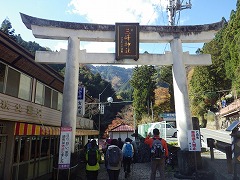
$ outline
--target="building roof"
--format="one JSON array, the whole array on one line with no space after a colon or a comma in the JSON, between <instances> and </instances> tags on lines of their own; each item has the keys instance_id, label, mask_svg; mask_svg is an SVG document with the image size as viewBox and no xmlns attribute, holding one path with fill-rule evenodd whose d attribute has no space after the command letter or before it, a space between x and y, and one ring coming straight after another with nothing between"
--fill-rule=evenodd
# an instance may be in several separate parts
<instances>
[{"instance_id":1,"label":"building roof","mask_svg":"<svg viewBox=\"0 0 240 180\"><path fill-rule=\"evenodd\" d=\"M31 76L31 77L35 77L36 79L62 93L63 91L64 81L64 77L56 71L49 66L45 64L42 64L35 62L35 56L28 51L28 50L24 48L15 41L8 35L1 31L0 32L0 61L4 62L11 65L13 67ZM86 95L86 102L93 102L94 100L92 97L87 94Z\"/></svg>"},{"instance_id":2,"label":"building roof","mask_svg":"<svg viewBox=\"0 0 240 180\"><path fill-rule=\"evenodd\" d=\"M115 25L101 24L78 23L74 22L69 22L50 20L34 17L21 13L20 14L23 22L28 29L32 29L32 25L45 27L49 27L54 28L52 27L60 28L77 30L98 31L115 31ZM160 35L165 34L171 34L180 33L185 34L198 33L204 31L213 31L218 30L222 28L226 22L225 20L221 20L221 21L215 23L200 25L196 25L176 26L140 26L140 31L143 32L150 32L148 31L154 32L158 32Z\"/></svg>"},{"instance_id":3,"label":"building roof","mask_svg":"<svg viewBox=\"0 0 240 180\"><path fill-rule=\"evenodd\" d=\"M116 127L109 131L112 132L133 132L134 130L135 129L131 126L123 124L120 125Z\"/></svg>"},{"instance_id":4,"label":"building roof","mask_svg":"<svg viewBox=\"0 0 240 180\"><path fill-rule=\"evenodd\" d=\"M0 60L8 64L11 64L11 66L33 77L34 77L45 84L59 91L59 92L63 92L64 77L48 66L46 65L35 62L35 58L33 54L32 54L27 50L21 46L15 41L8 36L8 35L1 31L0 32Z\"/></svg>"}]
</instances>

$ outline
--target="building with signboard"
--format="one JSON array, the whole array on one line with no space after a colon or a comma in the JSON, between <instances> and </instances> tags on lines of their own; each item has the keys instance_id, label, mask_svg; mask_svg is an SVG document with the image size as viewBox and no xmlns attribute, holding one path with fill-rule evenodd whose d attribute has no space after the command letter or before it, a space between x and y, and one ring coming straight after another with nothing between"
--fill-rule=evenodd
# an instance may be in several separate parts
<instances>
[{"instance_id":1,"label":"building with signboard","mask_svg":"<svg viewBox=\"0 0 240 180\"><path fill-rule=\"evenodd\" d=\"M161 121L165 121L169 123L173 126L176 127L176 114L174 113L163 113L159 114L160 121L159 119L160 123Z\"/></svg>"},{"instance_id":2,"label":"building with signboard","mask_svg":"<svg viewBox=\"0 0 240 180\"><path fill-rule=\"evenodd\" d=\"M59 151L59 139L60 135L62 103L64 78L48 66L39 64L34 61L34 56L19 45L7 35L0 31L0 179L33 179L52 171L53 158ZM98 135L98 131L93 129L93 121L86 118L77 117L76 132L76 141L84 144L90 135ZM86 100L91 97L86 97Z\"/></svg>"}]
</instances>

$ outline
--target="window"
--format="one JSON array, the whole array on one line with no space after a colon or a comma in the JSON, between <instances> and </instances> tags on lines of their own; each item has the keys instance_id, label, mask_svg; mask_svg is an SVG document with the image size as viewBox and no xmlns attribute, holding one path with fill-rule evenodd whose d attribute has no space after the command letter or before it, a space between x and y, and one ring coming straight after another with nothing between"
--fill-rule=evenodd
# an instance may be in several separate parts
<instances>
[{"instance_id":1,"label":"window","mask_svg":"<svg viewBox=\"0 0 240 180\"><path fill-rule=\"evenodd\" d=\"M58 93L58 106L57 110L58 110L62 111L62 107L63 95L60 93Z\"/></svg>"},{"instance_id":2,"label":"window","mask_svg":"<svg viewBox=\"0 0 240 180\"><path fill-rule=\"evenodd\" d=\"M18 97L19 86L20 82L20 73L15 70L11 68L8 69L8 74L6 86L6 94L11 96Z\"/></svg>"},{"instance_id":3,"label":"window","mask_svg":"<svg viewBox=\"0 0 240 180\"><path fill-rule=\"evenodd\" d=\"M29 100L27 101L31 100L31 92L32 78L29 77L23 74L21 74L20 79L19 95L18 97L25 100Z\"/></svg>"},{"instance_id":4,"label":"window","mask_svg":"<svg viewBox=\"0 0 240 180\"><path fill-rule=\"evenodd\" d=\"M44 85L42 83L38 82L37 83L36 88L35 103L37 103L43 105L44 101Z\"/></svg>"},{"instance_id":5,"label":"window","mask_svg":"<svg viewBox=\"0 0 240 180\"><path fill-rule=\"evenodd\" d=\"M55 137L51 137L51 144L50 153L51 155L55 155L59 153L58 150L59 152L59 136L53 136Z\"/></svg>"},{"instance_id":6,"label":"window","mask_svg":"<svg viewBox=\"0 0 240 180\"><path fill-rule=\"evenodd\" d=\"M41 157L44 157L50 155L50 141L49 137L43 137L42 140L41 153Z\"/></svg>"},{"instance_id":7,"label":"window","mask_svg":"<svg viewBox=\"0 0 240 180\"><path fill-rule=\"evenodd\" d=\"M35 102L36 103L43 105L47 107L51 108L62 111L62 94L57 91L52 89L53 88L48 87L41 83L37 81L36 89Z\"/></svg>"},{"instance_id":8,"label":"window","mask_svg":"<svg viewBox=\"0 0 240 180\"><path fill-rule=\"evenodd\" d=\"M14 152L14 161L15 163L18 162L17 156L18 158L18 152L20 151L19 157L19 162L27 161L29 160L30 146L30 138L26 137L16 137L15 141ZM18 149L19 147L20 149L20 150Z\"/></svg>"},{"instance_id":9,"label":"window","mask_svg":"<svg viewBox=\"0 0 240 180\"><path fill-rule=\"evenodd\" d=\"M1 63L0 64L0 92L3 93L4 89L5 74L6 69L6 65L5 65Z\"/></svg>"},{"instance_id":10,"label":"window","mask_svg":"<svg viewBox=\"0 0 240 180\"><path fill-rule=\"evenodd\" d=\"M12 96L17 97L22 99L27 100L29 101L31 97L31 92L32 78L23 74L9 67L8 69L6 87L6 94ZM1 88L1 84L0 86ZM4 82L3 83L4 85Z\"/></svg>"},{"instance_id":11,"label":"window","mask_svg":"<svg viewBox=\"0 0 240 180\"><path fill-rule=\"evenodd\" d=\"M58 92L54 90L51 92L53 92L52 97L52 108L57 110L58 106Z\"/></svg>"},{"instance_id":12,"label":"window","mask_svg":"<svg viewBox=\"0 0 240 180\"><path fill-rule=\"evenodd\" d=\"M31 154L31 159L38 158L40 157L40 153L39 155L40 149L40 139L41 141L40 137L36 136L34 137L33 135L32 139Z\"/></svg>"},{"instance_id":13,"label":"window","mask_svg":"<svg viewBox=\"0 0 240 180\"><path fill-rule=\"evenodd\" d=\"M44 102L44 106L51 108L51 101L52 91L49 87L45 86L45 93Z\"/></svg>"}]
</instances>

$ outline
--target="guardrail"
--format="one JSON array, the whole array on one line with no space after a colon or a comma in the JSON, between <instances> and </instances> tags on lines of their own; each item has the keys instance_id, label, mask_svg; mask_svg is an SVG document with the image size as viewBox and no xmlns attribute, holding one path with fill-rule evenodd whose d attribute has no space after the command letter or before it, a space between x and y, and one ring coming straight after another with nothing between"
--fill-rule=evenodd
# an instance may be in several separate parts
<instances>
[{"instance_id":1,"label":"guardrail","mask_svg":"<svg viewBox=\"0 0 240 180\"><path fill-rule=\"evenodd\" d=\"M227 170L229 174L232 174L233 172L232 154L232 149L231 144L219 141L212 138L207 138L207 146L210 147L210 153L212 162L214 159L214 153L213 148L214 148L223 152L226 154L227 164Z\"/></svg>"}]
</instances>

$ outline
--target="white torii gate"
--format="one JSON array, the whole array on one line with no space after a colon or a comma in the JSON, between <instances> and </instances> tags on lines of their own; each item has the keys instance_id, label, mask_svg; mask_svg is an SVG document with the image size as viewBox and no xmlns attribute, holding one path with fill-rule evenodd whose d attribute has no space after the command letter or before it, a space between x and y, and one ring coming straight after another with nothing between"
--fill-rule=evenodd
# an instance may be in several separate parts
<instances>
[{"instance_id":1,"label":"white torii gate","mask_svg":"<svg viewBox=\"0 0 240 180\"><path fill-rule=\"evenodd\" d=\"M165 54L140 54L138 61L127 59L116 61L114 53L88 53L84 50L80 50L80 41L115 42L115 25L94 24L76 23L56 21L49 20L32 17L21 13L21 17L23 22L27 28L32 30L33 34L36 38L50 39L67 40L68 42L68 50L62 50L59 52L36 52L36 61L40 63L66 63L66 67L64 83L62 117L62 127L72 127L73 130L76 129L77 95L78 85L79 63L86 64L100 64L143 65L172 65L174 92L176 119L178 131L178 142L181 150L188 150L188 145L187 136L188 130L192 130L192 119L190 111L185 66L188 65L211 65L211 58L209 54L195 55L189 55L187 52L183 53L182 48L182 43L201 43L208 42L213 39L216 32L222 27L223 23L222 21L217 23L202 25L188 26L140 26L140 43L170 43L172 52L165 52ZM75 137L75 131L73 131L73 137ZM74 147L74 140L71 145Z\"/></svg>"}]
</instances>

